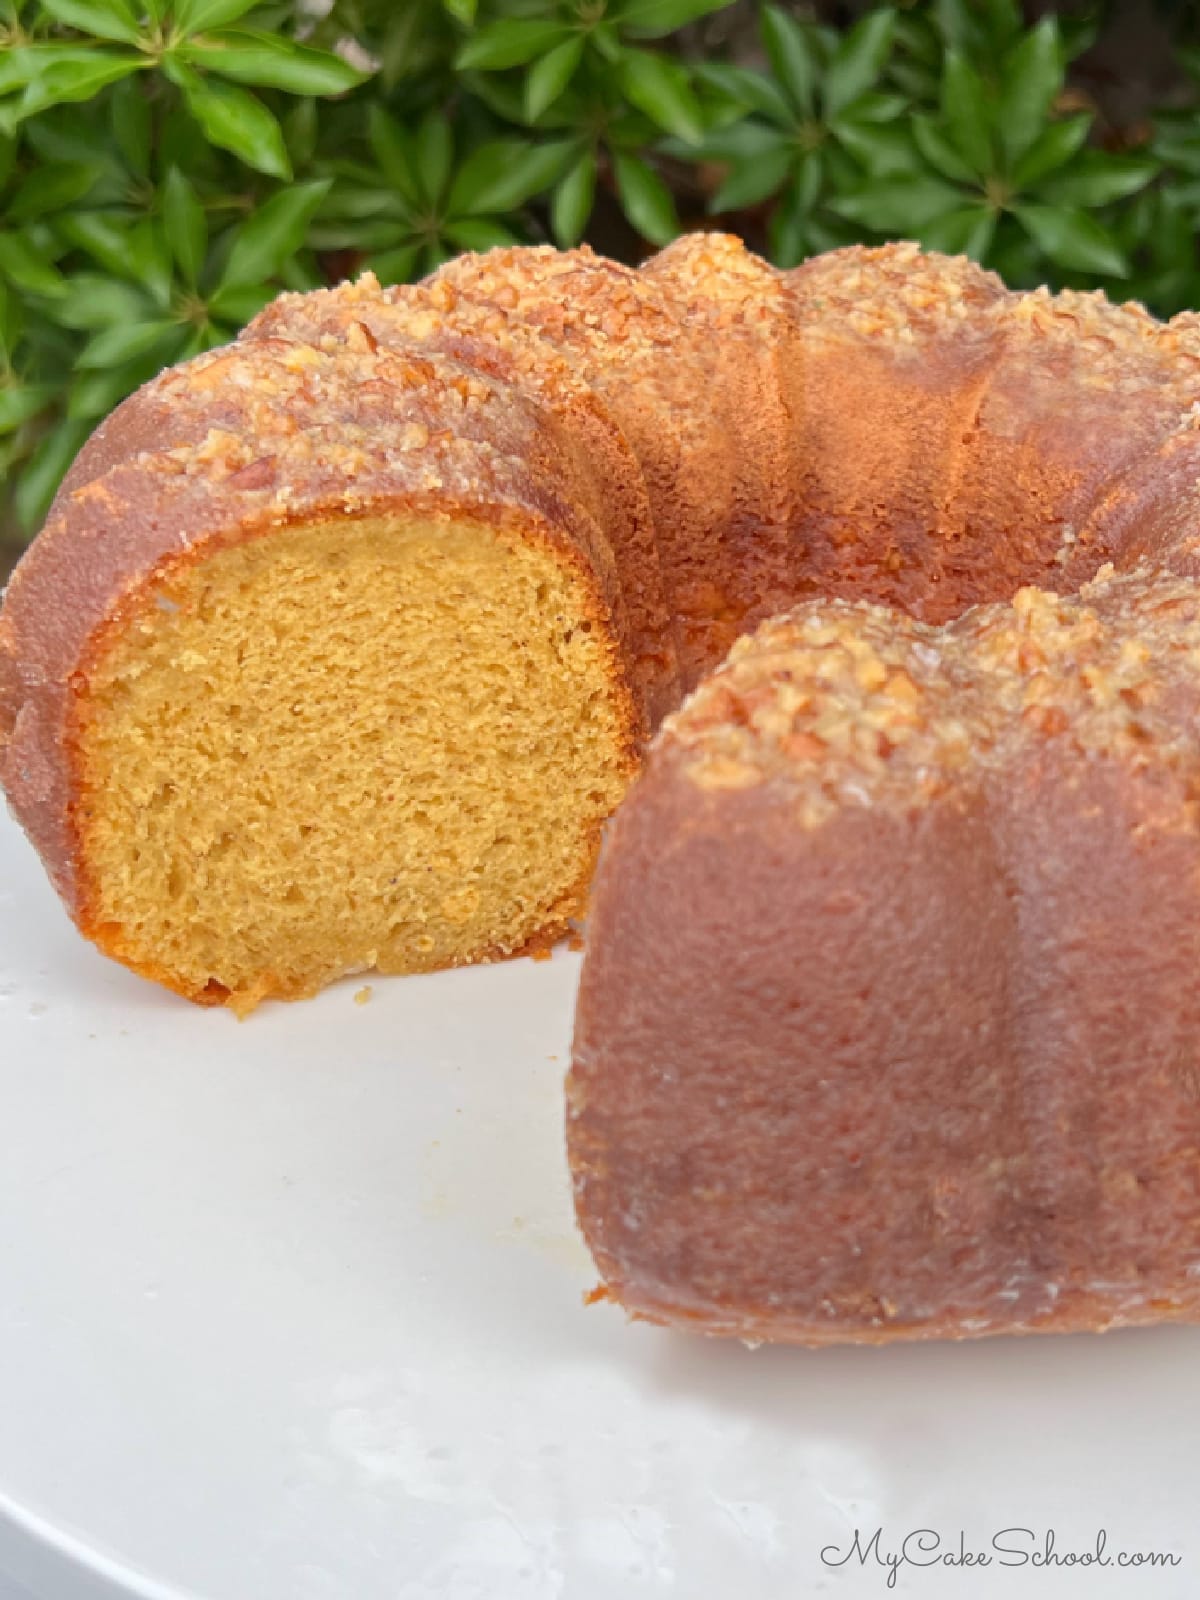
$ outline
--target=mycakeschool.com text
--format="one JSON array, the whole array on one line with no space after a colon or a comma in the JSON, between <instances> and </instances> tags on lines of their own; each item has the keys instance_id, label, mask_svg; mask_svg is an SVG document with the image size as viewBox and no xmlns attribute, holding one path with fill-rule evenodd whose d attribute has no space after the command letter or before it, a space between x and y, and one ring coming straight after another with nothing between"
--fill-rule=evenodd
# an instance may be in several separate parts
<instances>
[{"instance_id":1,"label":"mycakeschool.com text","mask_svg":"<svg viewBox=\"0 0 1200 1600\"><path fill-rule=\"evenodd\" d=\"M894 1588L901 1569L966 1568L1056 1569L1107 1568L1144 1572L1148 1569L1179 1567L1183 1558L1177 1553L1123 1547L1102 1527L1088 1544L1066 1544L1052 1528L1036 1529L1018 1526L1005 1528L983 1538L970 1538L963 1529L947 1535L929 1528L917 1528L893 1537L882 1528L856 1530L846 1543L825 1545L819 1555L827 1569L854 1567L877 1569L888 1588Z\"/></svg>"}]
</instances>

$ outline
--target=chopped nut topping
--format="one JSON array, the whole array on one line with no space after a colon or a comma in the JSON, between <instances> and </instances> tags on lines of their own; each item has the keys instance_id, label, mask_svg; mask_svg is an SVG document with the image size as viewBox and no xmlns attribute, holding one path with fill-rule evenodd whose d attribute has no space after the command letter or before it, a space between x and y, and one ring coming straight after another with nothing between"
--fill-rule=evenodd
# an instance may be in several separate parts
<instances>
[{"instance_id":1,"label":"chopped nut topping","mask_svg":"<svg viewBox=\"0 0 1200 1600\"><path fill-rule=\"evenodd\" d=\"M677 755L688 778L700 788L749 788L771 782L798 793L802 821L815 827L845 805L906 804L945 791L947 780L978 785L991 770L1009 770L1021 742L1067 738L1080 752L1146 760L1152 748L1165 760L1191 759L1190 723L1175 708L1195 698L1182 659L1200 660L1200 590L1186 580L1143 568L1120 577L1109 570L1073 600L1027 585L1006 605L981 606L940 631L881 607L843 601L812 601L768 622L735 645L726 663L663 725L662 746Z\"/></svg>"}]
</instances>

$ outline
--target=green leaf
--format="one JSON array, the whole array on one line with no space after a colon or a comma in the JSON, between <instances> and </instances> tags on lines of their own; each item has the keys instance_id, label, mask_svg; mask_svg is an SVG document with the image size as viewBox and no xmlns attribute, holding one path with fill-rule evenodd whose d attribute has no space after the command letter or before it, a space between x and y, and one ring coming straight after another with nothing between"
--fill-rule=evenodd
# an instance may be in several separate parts
<instances>
[{"instance_id":1,"label":"green leaf","mask_svg":"<svg viewBox=\"0 0 1200 1600\"><path fill-rule=\"evenodd\" d=\"M734 210L759 204L780 189L788 178L795 156L794 151L784 146L779 146L753 162L733 168L710 199L709 210L716 213Z\"/></svg>"},{"instance_id":2,"label":"green leaf","mask_svg":"<svg viewBox=\"0 0 1200 1600\"><path fill-rule=\"evenodd\" d=\"M65 62L75 65L90 65L96 58L97 52L91 48L80 46L54 45L9 45L0 56L0 94L7 94L22 88L41 75L45 67L54 61Z\"/></svg>"},{"instance_id":3,"label":"green leaf","mask_svg":"<svg viewBox=\"0 0 1200 1600\"><path fill-rule=\"evenodd\" d=\"M546 53L567 34L568 29L562 22L526 19L506 19L484 25L467 40L458 53L455 64L461 69L501 70L524 64Z\"/></svg>"},{"instance_id":4,"label":"green leaf","mask_svg":"<svg viewBox=\"0 0 1200 1600\"><path fill-rule=\"evenodd\" d=\"M367 220L341 224L324 222L319 216L310 227L308 242L315 250L328 250L379 251L407 243L414 236L414 228L410 222L391 219Z\"/></svg>"},{"instance_id":5,"label":"green leaf","mask_svg":"<svg viewBox=\"0 0 1200 1600\"><path fill-rule=\"evenodd\" d=\"M14 504L20 526L30 531L44 518L60 482L90 430L88 421L64 423L48 432L36 451L22 470L14 492Z\"/></svg>"},{"instance_id":6,"label":"green leaf","mask_svg":"<svg viewBox=\"0 0 1200 1600\"><path fill-rule=\"evenodd\" d=\"M476 0L442 0L443 6L447 13L465 26L472 26L475 20L477 8Z\"/></svg>"},{"instance_id":7,"label":"green leaf","mask_svg":"<svg viewBox=\"0 0 1200 1600\"><path fill-rule=\"evenodd\" d=\"M998 39L1008 38L1018 33L1024 25L1023 11L1017 0L982 0L982 7L989 36Z\"/></svg>"},{"instance_id":8,"label":"green leaf","mask_svg":"<svg viewBox=\"0 0 1200 1600\"><path fill-rule=\"evenodd\" d=\"M430 70L441 71L445 64L447 39L441 17L431 17L428 4L405 0L404 4L389 4L385 9L373 8L373 15L384 23L378 34L378 52L383 83L389 90Z\"/></svg>"},{"instance_id":9,"label":"green leaf","mask_svg":"<svg viewBox=\"0 0 1200 1600\"><path fill-rule=\"evenodd\" d=\"M58 229L66 241L87 253L109 272L120 278L128 279L130 272L130 242L131 230L127 221L103 212L73 212L59 219Z\"/></svg>"},{"instance_id":10,"label":"green leaf","mask_svg":"<svg viewBox=\"0 0 1200 1600\"><path fill-rule=\"evenodd\" d=\"M954 182L976 184L976 174L949 142L930 116L921 114L913 114L910 125L915 146L926 162L940 175Z\"/></svg>"},{"instance_id":11,"label":"green leaf","mask_svg":"<svg viewBox=\"0 0 1200 1600\"><path fill-rule=\"evenodd\" d=\"M207 30L225 27L251 11L258 0L178 0L174 7L175 23L183 34L190 35Z\"/></svg>"},{"instance_id":12,"label":"green leaf","mask_svg":"<svg viewBox=\"0 0 1200 1600\"><path fill-rule=\"evenodd\" d=\"M621 61L620 78L627 99L666 132L694 145L702 139L704 131L702 112L688 81L687 71L681 64L648 52L628 50Z\"/></svg>"},{"instance_id":13,"label":"green leaf","mask_svg":"<svg viewBox=\"0 0 1200 1600\"><path fill-rule=\"evenodd\" d=\"M198 332L196 343L198 347L197 353L219 347L229 342L231 337L230 330L217 323L208 322Z\"/></svg>"},{"instance_id":14,"label":"green leaf","mask_svg":"<svg viewBox=\"0 0 1200 1600\"><path fill-rule=\"evenodd\" d=\"M407 207L391 188L375 187L350 180L337 183L336 179L320 209L319 215L322 223L335 220L355 220L385 216L393 218L407 214ZM368 177L374 178L375 174L368 172Z\"/></svg>"},{"instance_id":15,"label":"green leaf","mask_svg":"<svg viewBox=\"0 0 1200 1600\"><path fill-rule=\"evenodd\" d=\"M143 380L142 371L136 366L123 365L116 368L81 371L76 374L68 392L67 416L71 421L84 420L92 422L108 413ZM167 359L175 358L178 352L172 348ZM176 335L182 335L183 327L177 327ZM153 371L144 373L146 378L153 375Z\"/></svg>"},{"instance_id":16,"label":"green leaf","mask_svg":"<svg viewBox=\"0 0 1200 1600\"><path fill-rule=\"evenodd\" d=\"M105 368L118 365L149 353L177 332L179 325L176 321L157 320L147 323L115 326L97 332L88 342L79 356L76 364L81 369Z\"/></svg>"},{"instance_id":17,"label":"green leaf","mask_svg":"<svg viewBox=\"0 0 1200 1600\"><path fill-rule=\"evenodd\" d=\"M992 209L982 206L970 206L949 213L924 226L920 231L920 241L925 248L952 254L966 254L978 262L984 259L993 239L997 222L997 214Z\"/></svg>"},{"instance_id":18,"label":"green leaf","mask_svg":"<svg viewBox=\"0 0 1200 1600\"><path fill-rule=\"evenodd\" d=\"M930 104L936 102L940 73L931 73L907 60L902 51L897 51L890 62L888 69L888 79L911 104Z\"/></svg>"},{"instance_id":19,"label":"green leaf","mask_svg":"<svg viewBox=\"0 0 1200 1600\"><path fill-rule=\"evenodd\" d=\"M947 35L939 39L939 30L944 34L940 18L909 14L898 16L895 33L895 43L904 56L911 57L913 62L928 69L935 69L940 62L944 43L956 42ZM938 0L935 0L933 11L937 12Z\"/></svg>"},{"instance_id":20,"label":"green leaf","mask_svg":"<svg viewBox=\"0 0 1200 1600\"><path fill-rule=\"evenodd\" d=\"M1013 170L1013 184L1019 190L1035 183L1044 176L1064 165L1080 150L1086 140L1092 121L1091 114L1083 113L1078 115L1050 123L1021 158Z\"/></svg>"},{"instance_id":21,"label":"green leaf","mask_svg":"<svg viewBox=\"0 0 1200 1600\"><path fill-rule=\"evenodd\" d=\"M790 132L748 117L728 127L708 133L698 152L691 152L689 146L666 144L667 152L677 156L698 155L704 159L737 164L752 162L784 147L796 155L796 141Z\"/></svg>"},{"instance_id":22,"label":"green leaf","mask_svg":"<svg viewBox=\"0 0 1200 1600\"><path fill-rule=\"evenodd\" d=\"M505 139L490 142L475 149L460 168L454 180L447 203L447 214L459 218L472 214L508 212L515 210L556 182L575 147L574 141L537 144Z\"/></svg>"},{"instance_id":23,"label":"green leaf","mask_svg":"<svg viewBox=\"0 0 1200 1600\"><path fill-rule=\"evenodd\" d=\"M493 248L514 246L520 242L510 229L492 219L476 217L470 217L448 222L443 230L445 238L461 250L484 252Z\"/></svg>"},{"instance_id":24,"label":"green leaf","mask_svg":"<svg viewBox=\"0 0 1200 1600\"><path fill-rule=\"evenodd\" d=\"M761 18L762 39L774 74L787 92L796 108L807 117L815 112L815 89L818 67L807 33L802 25L774 4L764 6Z\"/></svg>"},{"instance_id":25,"label":"green leaf","mask_svg":"<svg viewBox=\"0 0 1200 1600\"><path fill-rule=\"evenodd\" d=\"M526 121L523 84L514 75L498 74L494 75L478 72L466 72L460 75L464 87L488 109L508 123L519 124Z\"/></svg>"},{"instance_id":26,"label":"green leaf","mask_svg":"<svg viewBox=\"0 0 1200 1600\"><path fill-rule=\"evenodd\" d=\"M379 104L375 103L368 108L368 138L370 147L379 168L386 180L410 203L419 204L421 196L415 168L415 152L406 131Z\"/></svg>"},{"instance_id":27,"label":"green leaf","mask_svg":"<svg viewBox=\"0 0 1200 1600\"><path fill-rule=\"evenodd\" d=\"M702 86L714 90L740 109L756 111L785 126L790 126L794 119L793 109L779 83L773 78L751 69L722 63L698 63L695 68L696 79Z\"/></svg>"},{"instance_id":28,"label":"green leaf","mask_svg":"<svg viewBox=\"0 0 1200 1600\"><path fill-rule=\"evenodd\" d=\"M1200 141L1193 133L1165 127L1160 129L1153 142L1153 153L1160 162L1168 168L1181 168L1185 171L1200 174Z\"/></svg>"},{"instance_id":29,"label":"green leaf","mask_svg":"<svg viewBox=\"0 0 1200 1600\"><path fill-rule=\"evenodd\" d=\"M838 47L829 65L825 78L823 95L826 114L833 115L849 105L869 89L879 76L891 52L895 23L895 14L889 7L868 14L849 31Z\"/></svg>"},{"instance_id":30,"label":"green leaf","mask_svg":"<svg viewBox=\"0 0 1200 1600\"><path fill-rule=\"evenodd\" d=\"M951 48L945 58L940 89L940 104L946 131L953 148L976 174L983 176L991 172L995 163L986 109L986 89L979 75L959 51Z\"/></svg>"},{"instance_id":31,"label":"green leaf","mask_svg":"<svg viewBox=\"0 0 1200 1600\"><path fill-rule=\"evenodd\" d=\"M1057 265L1068 270L1118 277L1129 276L1129 264L1110 233L1086 213L1071 208L1032 204L1013 206L1013 213L1033 241L1046 257Z\"/></svg>"},{"instance_id":32,"label":"green leaf","mask_svg":"<svg viewBox=\"0 0 1200 1600\"><path fill-rule=\"evenodd\" d=\"M56 213L72 205L92 189L99 175L98 168L92 164L63 162L45 164L35 168L22 180L7 209L7 222L18 225L35 217Z\"/></svg>"},{"instance_id":33,"label":"green leaf","mask_svg":"<svg viewBox=\"0 0 1200 1600\"><path fill-rule=\"evenodd\" d=\"M104 39L127 43L136 41L140 34L134 14L123 0L41 0L42 9L61 24Z\"/></svg>"},{"instance_id":34,"label":"green leaf","mask_svg":"<svg viewBox=\"0 0 1200 1600\"><path fill-rule=\"evenodd\" d=\"M274 88L293 94L327 96L345 92L364 81L367 75L336 55L271 34L239 30L195 40L180 49L179 54L193 64L232 80L255 86Z\"/></svg>"},{"instance_id":35,"label":"green leaf","mask_svg":"<svg viewBox=\"0 0 1200 1600\"><path fill-rule=\"evenodd\" d=\"M583 235L592 212L596 179L596 161L592 152L585 151L556 186L551 207L551 226L556 242L564 248L577 244Z\"/></svg>"},{"instance_id":36,"label":"green leaf","mask_svg":"<svg viewBox=\"0 0 1200 1600\"><path fill-rule=\"evenodd\" d=\"M196 288L205 258L208 232L204 211L192 186L177 167L172 167L162 187L162 214L168 243L185 283L191 288Z\"/></svg>"},{"instance_id":37,"label":"green leaf","mask_svg":"<svg viewBox=\"0 0 1200 1600\"><path fill-rule=\"evenodd\" d=\"M312 97L300 97L283 118L285 143L294 167L304 167L310 162L315 152L318 134L318 120L316 102Z\"/></svg>"},{"instance_id":38,"label":"green leaf","mask_svg":"<svg viewBox=\"0 0 1200 1600\"><path fill-rule=\"evenodd\" d=\"M67 294L52 308L54 321L64 327L81 330L93 330L125 322L149 320L151 302L141 289L125 281L96 274L76 273L66 280Z\"/></svg>"},{"instance_id":39,"label":"green leaf","mask_svg":"<svg viewBox=\"0 0 1200 1600\"><path fill-rule=\"evenodd\" d=\"M53 385L22 384L18 383L0 387L0 434L10 434L40 412L54 396L56 391Z\"/></svg>"},{"instance_id":40,"label":"green leaf","mask_svg":"<svg viewBox=\"0 0 1200 1600\"><path fill-rule=\"evenodd\" d=\"M630 0L621 13L621 24L630 37L649 38L661 37L726 6L730 0Z\"/></svg>"},{"instance_id":41,"label":"green leaf","mask_svg":"<svg viewBox=\"0 0 1200 1600\"><path fill-rule=\"evenodd\" d=\"M227 287L218 291L209 302L209 310L223 320L240 327L252 320L276 295L275 287L265 284L248 284Z\"/></svg>"},{"instance_id":42,"label":"green leaf","mask_svg":"<svg viewBox=\"0 0 1200 1600\"><path fill-rule=\"evenodd\" d=\"M52 47L47 47L44 53L39 52L37 73L28 82L23 95L13 109L14 119L19 122L54 105L90 100L103 88L151 65L149 58L139 55L93 50L85 53L87 59L71 59L78 51L62 51L51 57Z\"/></svg>"},{"instance_id":43,"label":"green leaf","mask_svg":"<svg viewBox=\"0 0 1200 1600\"><path fill-rule=\"evenodd\" d=\"M423 245L420 257L420 270L422 276L427 276L435 272L447 261L451 258L453 252L439 241Z\"/></svg>"},{"instance_id":44,"label":"green leaf","mask_svg":"<svg viewBox=\"0 0 1200 1600\"><path fill-rule=\"evenodd\" d=\"M907 114L911 109L909 100L904 95L870 91L856 98L852 108L852 115L857 122L883 123L893 121Z\"/></svg>"},{"instance_id":45,"label":"green leaf","mask_svg":"<svg viewBox=\"0 0 1200 1600\"><path fill-rule=\"evenodd\" d=\"M524 104L527 121L534 122L558 99L573 76L582 58L584 47L583 34L575 34L564 39L532 66L526 78Z\"/></svg>"},{"instance_id":46,"label":"green leaf","mask_svg":"<svg viewBox=\"0 0 1200 1600\"><path fill-rule=\"evenodd\" d=\"M623 212L638 233L652 244L665 245L679 233L679 223L670 191L657 173L640 158L627 153L613 152L613 163L618 195Z\"/></svg>"},{"instance_id":47,"label":"green leaf","mask_svg":"<svg viewBox=\"0 0 1200 1600\"><path fill-rule=\"evenodd\" d=\"M76 161L98 166L110 177L123 185L127 182L128 172L104 133L102 125L92 108L65 106L54 117L36 118L24 124L21 131L24 145L43 162ZM113 93L118 97L132 86L134 80L126 79Z\"/></svg>"},{"instance_id":48,"label":"green leaf","mask_svg":"<svg viewBox=\"0 0 1200 1600\"><path fill-rule=\"evenodd\" d=\"M875 232L909 235L913 229L923 228L937 217L961 206L962 196L959 190L935 178L915 178L902 181L892 179L869 184L852 194L834 197L829 202L830 208L840 215Z\"/></svg>"},{"instance_id":49,"label":"green leaf","mask_svg":"<svg viewBox=\"0 0 1200 1600\"><path fill-rule=\"evenodd\" d=\"M130 226L128 219L101 212L69 212L58 220L57 229L64 239L89 254L112 275L132 282L147 290L162 307L170 297L170 259L162 233L154 223L147 219Z\"/></svg>"},{"instance_id":50,"label":"green leaf","mask_svg":"<svg viewBox=\"0 0 1200 1600\"><path fill-rule=\"evenodd\" d=\"M417 243L369 256L364 264L376 274L382 284L406 283L412 281L421 247Z\"/></svg>"},{"instance_id":51,"label":"green leaf","mask_svg":"<svg viewBox=\"0 0 1200 1600\"><path fill-rule=\"evenodd\" d=\"M279 123L271 112L258 100L245 90L221 83L205 83L193 74L189 74L182 85L188 106L211 142L231 152L256 170L281 179L291 178L290 164Z\"/></svg>"},{"instance_id":52,"label":"green leaf","mask_svg":"<svg viewBox=\"0 0 1200 1600\"><path fill-rule=\"evenodd\" d=\"M431 112L423 120L417 131L415 145L416 175L422 195L430 205L438 205L445 192L450 176L454 152L452 132L447 118Z\"/></svg>"},{"instance_id":53,"label":"green leaf","mask_svg":"<svg viewBox=\"0 0 1200 1600\"><path fill-rule=\"evenodd\" d=\"M23 235L15 232L0 233L0 276L5 277L19 289L37 295L56 296L64 293L64 280L56 267L36 250Z\"/></svg>"},{"instance_id":54,"label":"green leaf","mask_svg":"<svg viewBox=\"0 0 1200 1600\"><path fill-rule=\"evenodd\" d=\"M295 293L307 293L326 286L324 278L313 259L312 250L306 246L304 250L284 262L279 271L279 284L282 289Z\"/></svg>"},{"instance_id":55,"label":"green leaf","mask_svg":"<svg viewBox=\"0 0 1200 1600\"><path fill-rule=\"evenodd\" d=\"M1047 16L1027 33L1009 54L1003 70L998 111L998 125L1002 141L1010 162L1015 162L1029 150L1041 133L1050 110L1062 86L1064 73L1060 40L1055 19Z\"/></svg>"},{"instance_id":56,"label":"green leaf","mask_svg":"<svg viewBox=\"0 0 1200 1600\"><path fill-rule=\"evenodd\" d=\"M160 307L165 308L169 302L171 289L171 261L166 239L160 224L147 218L135 224L128 234L125 241L127 254L126 275L150 294Z\"/></svg>"},{"instance_id":57,"label":"green leaf","mask_svg":"<svg viewBox=\"0 0 1200 1600\"><path fill-rule=\"evenodd\" d=\"M261 283L277 274L285 259L295 253L303 244L309 224L330 186L330 180L326 179L279 191L260 207L252 217L238 228L218 286L219 291L235 286Z\"/></svg>"},{"instance_id":58,"label":"green leaf","mask_svg":"<svg viewBox=\"0 0 1200 1600\"><path fill-rule=\"evenodd\" d=\"M25 306L21 297L11 291L0 276L0 355L11 358L23 329Z\"/></svg>"},{"instance_id":59,"label":"green leaf","mask_svg":"<svg viewBox=\"0 0 1200 1600\"><path fill-rule=\"evenodd\" d=\"M1124 199L1146 186L1158 173L1158 164L1142 156L1110 154L1096 150L1083 151L1069 168L1049 177L1040 187L1040 197L1056 205L1077 206L1086 210Z\"/></svg>"},{"instance_id":60,"label":"green leaf","mask_svg":"<svg viewBox=\"0 0 1200 1600\"><path fill-rule=\"evenodd\" d=\"M948 45L966 49L974 41L976 7L973 0L935 0L932 7L934 26Z\"/></svg>"},{"instance_id":61,"label":"green leaf","mask_svg":"<svg viewBox=\"0 0 1200 1600\"><path fill-rule=\"evenodd\" d=\"M149 172L151 145L151 117L149 104L138 79L130 77L118 84L111 98L110 118L117 145L127 165L136 176L145 178Z\"/></svg>"},{"instance_id":62,"label":"green leaf","mask_svg":"<svg viewBox=\"0 0 1200 1600\"><path fill-rule=\"evenodd\" d=\"M894 173L912 173L920 167L910 135L902 126L890 124L865 124L848 119L835 121L831 126L839 144L851 154L869 176L878 177Z\"/></svg>"},{"instance_id":63,"label":"green leaf","mask_svg":"<svg viewBox=\"0 0 1200 1600\"><path fill-rule=\"evenodd\" d=\"M610 21L598 23L591 31L589 36L592 47L601 58L610 64L616 64L619 60L624 47L615 23Z\"/></svg>"},{"instance_id":64,"label":"green leaf","mask_svg":"<svg viewBox=\"0 0 1200 1600\"><path fill-rule=\"evenodd\" d=\"M777 266L787 269L793 268L803 260L807 252L806 247L808 218L791 207L782 206L776 209L771 218L769 237L769 248L770 258Z\"/></svg>"},{"instance_id":65,"label":"green leaf","mask_svg":"<svg viewBox=\"0 0 1200 1600\"><path fill-rule=\"evenodd\" d=\"M1189 212L1194 212L1200 205L1200 179L1192 179L1185 182L1173 181L1168 192L1170 203Z\"/></svg>"},{"instance_id":66,"label":"green leaf","mask_svg":"<svg viewBox=\"0 0 1200 1600\"><path fill-rule=\"evenodd\" d=\"M770 220L770 242L772 259L781 267L793 267L808 253L810 237L810 215L821 187L822 173L820 158L814 151L803 157Z\"/></svg>"},{"instance_id":67,"label":"green leaf","mask_svg":"<svg viewBox=\"0 0 1200 1600\"><path fill-rule=\"evenodd\" d=\"M790 186L796 200L806 212L811 212L815 207L820 196L824 179L824 167L819 154L811 151L803 157Z\"/></svg>"}]
</instances>

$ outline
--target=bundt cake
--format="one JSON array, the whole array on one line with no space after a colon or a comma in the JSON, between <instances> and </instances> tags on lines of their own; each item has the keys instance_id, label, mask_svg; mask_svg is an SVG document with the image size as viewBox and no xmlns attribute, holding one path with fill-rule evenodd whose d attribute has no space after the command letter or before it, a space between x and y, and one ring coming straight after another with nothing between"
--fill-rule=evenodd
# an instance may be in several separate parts
<instances>
[{"instance_id":1,"label":"bundt cake","mask_svg":"<svg viewBox=\"0 0 1200 1600\"><path fill-rule=\"evenodd\" d=\"M568 1137L579 1217L610 1294L638 1315L740 1336L814 1342L1087 1327L1200 1314L1200 700L1200 318L1155 319L1092 294L1010 294L991 273L905 244L836 252L783 274L720 235L685 237L635 272L582 250L510 249L453 261L420 286L381 289L374 280L277 300L233 344L161 375L118 409L81 452L0 610L0 780L80 929L111 955L195 1000L247 1010L265 996L301 996L350 971L410 972L502 956L552 942L583 909L603 825L641 772L607 835L594 892L569 1088Z\"/></svg>"}]
</instances>

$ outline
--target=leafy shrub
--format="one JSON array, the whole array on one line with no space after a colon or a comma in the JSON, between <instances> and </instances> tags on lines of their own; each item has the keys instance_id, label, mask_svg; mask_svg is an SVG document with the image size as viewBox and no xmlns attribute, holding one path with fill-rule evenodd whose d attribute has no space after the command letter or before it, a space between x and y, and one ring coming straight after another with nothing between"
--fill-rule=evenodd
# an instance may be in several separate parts
<instances>
[{"instance_id":1,"label":"leafy shrub","mask_svg":"<svg viewBox=\"0 0 1200 1600\"><path fill-rule=\"evenodd\" d=\"M1200 128L1193 89L1130 137L1099 129L1095 107L1071 84L1071 64L1091 39L1086 28L1047 18L1027 28L1015 0L934 0L901 8L875 6L845 32L820 24L804 7L711 0L336 0L324 13L310 0L0 0L0 465L10 512L25 530L36 524L81 439L120 398L164 365L225 341L281 287L306 288L369 267L387 282L417 278L454 252L522 241L593 242L633 258L689 225L727 226L786 266L840 243L903 236L976 257L1019 285L1046 281L1138 295L1163 314L1200 301L1195 235L1200 208ZM1200 86L1200 52L1178 46L1181 84ZM706 48L708 31L736 21L733 48Z\"/></svg>"}]
</instances>

